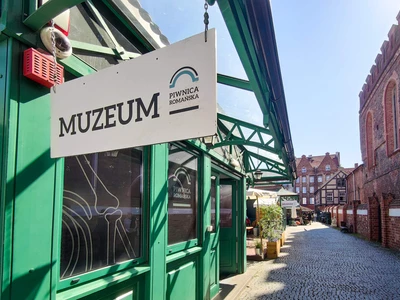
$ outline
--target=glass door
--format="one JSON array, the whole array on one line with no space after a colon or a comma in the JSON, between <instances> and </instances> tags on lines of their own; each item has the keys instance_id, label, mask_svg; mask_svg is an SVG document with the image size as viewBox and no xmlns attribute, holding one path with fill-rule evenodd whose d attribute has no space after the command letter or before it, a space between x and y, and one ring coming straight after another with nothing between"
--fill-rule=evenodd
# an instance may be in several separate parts
<instances>
[{"instance_id":1,"label":"glass door","mask_svg":"<svg viewBox=\"0 0 400 300\"><path fill-rule=\"evenodd\" d=\"M210 297L213 298L219 291L219 257L220 253L219 248L219 234L220 212L220 208L219 185L219 176L214 173L211 177L211 188L210 192L211 208L211 223L212 229L210 233L210 243L211 247L210 252Z\"/></svg>"},{"instance_id":2,"label":"glass door","mask_svg":"<svg viewBox=\"0 0 400 300\"><path fill-rule=\"evenodd\" d=\"M221 273L237 273L237 253L238 249L237 244L237 202L237 181L232 179L220 179L220 189L219 193L220 197L220 269Z\"/></svg>"}]
</instances>

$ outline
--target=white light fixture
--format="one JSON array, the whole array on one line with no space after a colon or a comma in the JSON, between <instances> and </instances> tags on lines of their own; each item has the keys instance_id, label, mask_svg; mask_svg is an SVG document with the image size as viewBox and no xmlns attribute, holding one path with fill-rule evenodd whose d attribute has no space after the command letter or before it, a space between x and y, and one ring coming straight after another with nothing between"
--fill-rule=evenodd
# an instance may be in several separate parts
<instances>
[{"instance_id":1,"label":"white light fixture","mask_svg":"<svg viewBox=\"0 0 400 300\"><path fill-rule=\"evenodd\" d=\"M259 170L257 170L254 172L254 176L256 180L260 180L262 177L263 172Z\"/></svg>"},{"instance_id":2,"label":"white light fixture","mask_svg":"<svg viewBox=\"0 0 400 300\"><path fill-rule=\"evenodd\" d=\"M44 45L49 52L53 54L53 44L52 33L54 33L55 45L54 44L55 50L54 48L55 53L58 58L63 59L71 56L72 52L72 48L71 44L69 40L65 34L56 28L49 26L43 28L40 33L40 37Z\"/></svg>"},{"instance_id":3,"label":"white light fixture","mask_svg":"<svg viewBox=\"0 0 400 300\"><path fill-rule=\"evenodd\" d=\"M118 150L114 150L112 151L107 151L103 154L107 157L117 157L119 152Z\"/></svg>"},{"instance_id":4,"label":"white light fixture","mask_svg":"<svg viewBox=\"0 0 400 300\"><path fill-rule=\"evenodd\" d=\"M204 144L208 147L212 147L217 141L217 136L215 133L215 135L203 137L202 139Z\"/></svg>"},{"instance_id":5,"label":"white light fixture","mask_svg":"<svg viewBox=\"0 0 400 300\"><path fill-rule=\"evenodd\" d=\"M234 168L240 167L240 164L238 160L233 158L231 158L229 162L231 166L236 167Z\"/></svg>"}]
</instances>

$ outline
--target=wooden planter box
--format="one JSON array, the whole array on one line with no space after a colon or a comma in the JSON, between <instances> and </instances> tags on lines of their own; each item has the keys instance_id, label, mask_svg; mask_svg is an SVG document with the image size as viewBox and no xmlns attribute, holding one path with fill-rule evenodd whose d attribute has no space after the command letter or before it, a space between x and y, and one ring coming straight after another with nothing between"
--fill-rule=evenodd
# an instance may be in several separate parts
<instances>
[{"instance_id":1,"label":"wooden planter box","mask_svg":"<svg viewBox=\"0 0 400 300\"><path fill-rule=\"evenodd\" d=\"M280 240L279 240L275 242L267 242L267 258L278 258L278 257L280 253Z\"/></svg>"},{"instance_id":2,"label":"wooden planter box","mask_svg":"<svg viewBox=\"0 0 400 300\"><path fill-rule=\"evenodd\" d=\"M283 246L286 240L286 236L285 232L283 232L280 240L280 246Z\"/></svg>"}]
</instances>

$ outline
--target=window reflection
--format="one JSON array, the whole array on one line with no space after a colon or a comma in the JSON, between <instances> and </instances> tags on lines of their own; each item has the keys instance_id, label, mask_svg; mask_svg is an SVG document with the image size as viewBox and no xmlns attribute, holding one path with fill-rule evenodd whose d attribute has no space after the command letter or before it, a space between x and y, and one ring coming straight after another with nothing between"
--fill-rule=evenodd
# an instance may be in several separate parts
<instances>
[{"instance_id":1,"label":"window reflection","mask_svg":"<svg viewBox=\"0 0 400 300\"><path fill-rule=\"evenodd\" d=\"M141 257L142 198L143 182L143 165L142 150L137 148L90 154L65 158L62 228L60 277L65 278L131 259Z\"/></svg>"},{"instance_id":2,"label":"window reflection","mask_svg":"<svg viewBox=\"0 0 400 300\"><path fill-rule=\"evenodd\" d=\"M197 238L197 183L198 177L197 170L198 160L196 156L179 147L171 146L169 153L168 188L168 243L169 245Z\"/></svg>"},{"instance_id":3,"label":"window reflection","mask_svg":"<svg viewBox=\"0 0 400 300\"><path fill-rule=\"evenodd\" d=\"M220 185L220 220L221 228L228 228L232 227L232 186L230 185Z\"/></svg>"},{"instance_id":4,"label":"window reflection","mask_svg":"<svg viewBox=\"0 0 400 300\"><path fill-rule=\"evenodd\" d=\"M211 199L211 225L213 229L213 232L216 232L216 192L216 180L215 176L212 176L211 179L211 189L210 193Z\"/></svg>"}]
</instances>

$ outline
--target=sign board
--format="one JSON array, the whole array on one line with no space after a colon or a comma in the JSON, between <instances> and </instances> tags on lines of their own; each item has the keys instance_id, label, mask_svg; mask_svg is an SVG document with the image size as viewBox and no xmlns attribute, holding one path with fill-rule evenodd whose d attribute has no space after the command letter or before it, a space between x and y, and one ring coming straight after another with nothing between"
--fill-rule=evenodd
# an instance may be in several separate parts
<instances>
[{"instance_id":1,"label":"sign board","mask_svg":"<svg viewBox=\"0 0 400 300\"><path fill-rule=\"evenodd\" d=\"M296 201L281 201L281 207L290 207L297 206L298 204L298 202Z\"/></svg>"},{"instance_id":2,"label":"sign board","mask_svg":"<svg viewBox=\"0 0 400 300\"><path fill-rule=\"evenodd\" d=\"M216 33L214 29L208 31L207 43L202 33L166 47L84 77L67 82L57 87L56 92L51 91L51 157L61 157L141 146L213 135L217 132L217 116L216 93L217 80L216 67Z\"/></svg>"}]
</instances>

